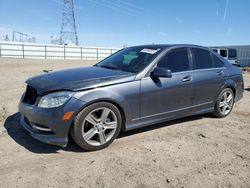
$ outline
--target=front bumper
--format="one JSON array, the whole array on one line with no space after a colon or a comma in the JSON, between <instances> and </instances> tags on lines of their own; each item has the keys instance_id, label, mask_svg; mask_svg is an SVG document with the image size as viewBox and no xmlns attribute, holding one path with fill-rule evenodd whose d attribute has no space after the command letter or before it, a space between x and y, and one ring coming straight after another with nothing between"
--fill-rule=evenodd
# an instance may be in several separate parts
<instances>
[{"instance_id":1,"label":"front bumper","mask_svg":"<svg viewBox=\"0 0 250 188\"><path fill-rule=\"evenodd\" d=\"M74 98L71 98L67 103L59 107L55 108L48 109L40 108L34 105L27 104L22 102L19 103L19 112L21 113L20 124L30 133L32 137L42 142L59 146L66 147L68 142L68 132L74 118L82 108L85 104L84 102ZM74 114L68 121L63 121L62 118L65 113L73 110Z\"/></svg>"}]
</instances>

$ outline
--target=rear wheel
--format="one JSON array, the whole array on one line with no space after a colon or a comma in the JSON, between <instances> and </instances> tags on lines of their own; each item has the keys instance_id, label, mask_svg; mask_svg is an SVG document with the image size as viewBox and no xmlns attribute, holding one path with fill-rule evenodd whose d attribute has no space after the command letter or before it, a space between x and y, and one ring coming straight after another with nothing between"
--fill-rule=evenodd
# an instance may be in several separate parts
<instances>
[{"instance_id":1,"label":"rear wheel","mask_svg":"<svg viewBox=\"0 0 250 188\"><path fill-rule=\"evenodd\" d=\"M234 102L234 93L231 88L226 88L225 90L224 88L218 97L215 106L214 112L213 114L217 117L221 118L225 117L229 115L233 108Z\"/></svg>"},{"instance_id":2,"label":"rear wheel","mask_svg":"<svg viewBox=\"0 0 250 188\"><path fill-rule=\"evenodd\" d=\"M71 134L75 142L82 148L91 151L102 149L110 145L113 141L118 135L120 131L121 127L121 115L117 107L111 103L103 102L98 102L87 107L80 112L75 118L73 127L71 129Z\"/></svg>"}]
</instances>

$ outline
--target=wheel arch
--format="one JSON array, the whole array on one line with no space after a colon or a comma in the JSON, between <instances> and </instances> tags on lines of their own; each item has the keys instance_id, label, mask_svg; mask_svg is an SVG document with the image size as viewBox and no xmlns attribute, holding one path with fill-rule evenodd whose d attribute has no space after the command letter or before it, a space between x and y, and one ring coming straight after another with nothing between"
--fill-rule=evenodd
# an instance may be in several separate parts
<instances>
[{"instance_id":1,"label":"wheel arch","mask_svg":"<svg viewBox=\"0 0 250 188\"><path fill-rule=\"evenodd\" d=\"M126 116L125 112L123 108L117 101L106 98L102 98L104 99L98 99L90 101L81 107L77 112L74 117L70 126L70 128L73 126L75 117L84 109L89 106L93 104L101 102L105 102L110 103L117 107L121 115L122 121L121 130L124 131L125 131L126 127L125 128L126 122Z\"/></svg>"},{"instance_id":2,"label":"wheel arch","mask_svg":"<svg viewBox=\"0 0 250 188\"><path fill-rule=\"evenodd\" d=\"M236 95L236 89L232 86L228 86L226 87L225 88L225 89L228 88L232 90L234 95L234 99Z\"/></svg>"},{"instance_id":3,"label":"wheel arch","mask_svg":"<svg viewBox=\"0 0 250 188\"><path fill-rule=\"evenodd\" d=\"M84 107L83 109L90 105L101 102L105 102L110 103L117 107L121 115L122 121L121 130L124 131L125 129L126 120L126 116L124 110L120 104L116 101L108 99L100 99L98 100L92 101L85 106Z\"/></svg>"},{"instance_id":4,"label":"wheel arch","mask_svg":"<svg viewBox=\"0 0 250 188\"><path fill-rule=\"evenodd\" d=\"M228 88L232 90L234 94L234 98L235 98L237 94L236 87L237 84L236 83L234 80L230 79L231 80L227 80L223 88L221 89L224 89Z\"/></svg>"}]
</instances>

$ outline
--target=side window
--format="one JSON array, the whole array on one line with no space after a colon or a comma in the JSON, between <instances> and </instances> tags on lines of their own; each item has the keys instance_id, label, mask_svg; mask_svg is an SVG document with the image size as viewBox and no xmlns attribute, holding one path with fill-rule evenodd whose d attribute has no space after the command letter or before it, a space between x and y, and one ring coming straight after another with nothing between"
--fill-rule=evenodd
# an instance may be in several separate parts
<instances>
[{"instance_id":1,"label":"side window","mask_svg":"<svg viewBox=\"0 0 250 188\"><path fill-rule=\"evenodd\" d=\"M214 63L214 67L217 67L215 68L219 67L223 67L224 65L224 63L217 57L213 54L212 55Z\"/></svg>"},{"instance_id":2,"label":"side window","mask_svg":"<svg viewBox=\"0 0 250 188\"><path fill-rule=\"evenodd\" d=\"M195 68L198 69L202 69L213 68L213 63L212 58L209 51L203 49L197 48L193 48L195 49L192 49L194 55L195 63Z\"/></svg>"},{"instance_id":3,"label":"side window","mask_svg":"<svg viewBox=\"0 0 250 188\"><path fill-rule=\"evenodd\" d=\"M164 68L169 69L173 72L180 72L189 70L189 63L188 52L186 48L180 48L169 52L159 61L157 66L160 67Z\"/></svg>"}]
</instances>

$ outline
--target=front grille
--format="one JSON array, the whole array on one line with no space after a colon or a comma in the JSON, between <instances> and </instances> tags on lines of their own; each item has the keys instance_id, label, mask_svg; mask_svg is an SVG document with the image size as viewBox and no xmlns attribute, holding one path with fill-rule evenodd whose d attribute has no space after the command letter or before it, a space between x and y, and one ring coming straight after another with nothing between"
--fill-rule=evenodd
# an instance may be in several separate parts
<instances>
[{"instance_id":1,"label":"front grille","mask_svg":"<svg viewBox=\"0 0 250 188\"><path fill-rule=\"evenodd\" d=\"M26 103L31 104L31 105L35 104L36 100L37 100L38 96L36 89L35 89L32 87L28 85L27 86L24 98L23 97L23 102Z\"/></svg>"}]
</instances>

